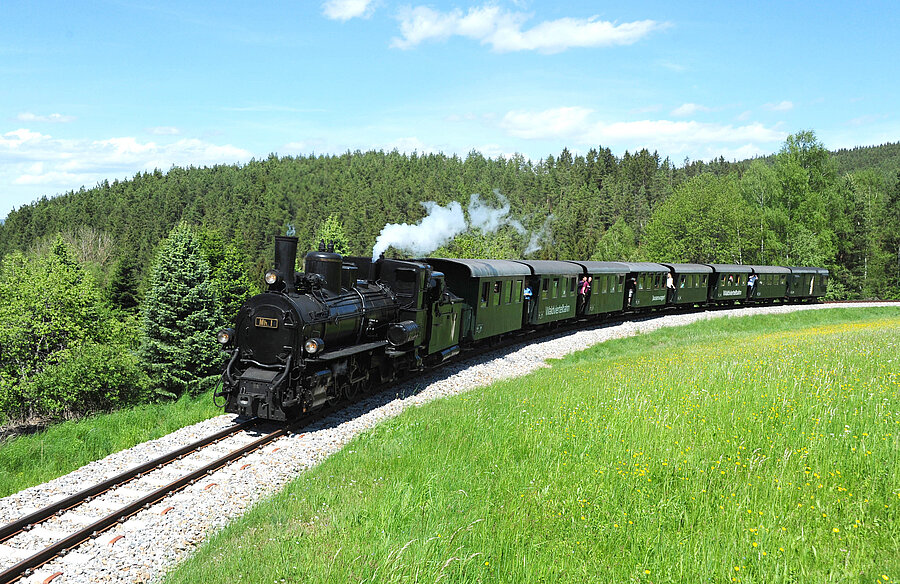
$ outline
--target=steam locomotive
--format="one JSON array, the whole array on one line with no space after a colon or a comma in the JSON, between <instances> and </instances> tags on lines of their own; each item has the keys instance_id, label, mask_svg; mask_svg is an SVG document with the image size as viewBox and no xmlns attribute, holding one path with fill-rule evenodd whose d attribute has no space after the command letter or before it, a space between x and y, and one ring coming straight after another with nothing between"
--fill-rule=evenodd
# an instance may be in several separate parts
<instances>
[{"instance_id":1,"label":"steam locomotive","mask_svg":"<svg viewBox=\"0 0 900 584\"><path fill-rule=\"evenodd\" d=\"M595 321L615 315L660 310L673 307L727 304L738 306L780 302L817 302L827 291L828 271L821 268L703 264L528 260L479 260L436 258L409 260L343 257L323 245L305 256L303 273L295 272L298 241L295 237L275 237L275 267L264 275L268 290L247 300L237 315L234 327L221 330L216 338L229 353L218 398L224 398L226 413L289 422L308 412L343 399L353 400L362 392L424 368L440 364L467 349L526 331L577 321Z\"/></svg>"}]
</instances>

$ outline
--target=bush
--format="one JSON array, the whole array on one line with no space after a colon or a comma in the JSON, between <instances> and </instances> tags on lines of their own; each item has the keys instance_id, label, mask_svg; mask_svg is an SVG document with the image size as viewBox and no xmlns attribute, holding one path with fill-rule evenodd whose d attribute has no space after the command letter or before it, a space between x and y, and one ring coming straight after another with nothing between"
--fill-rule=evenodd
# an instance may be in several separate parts
<instances>
[{"instance_id":1,"label":"bush","mask_svg":"<svg viewBox=\"0 0 900 584\"><path fill-rule=\"evenodd\" d=\"M100 410L108 410L145 401L147 394L148 380L139 365L139 359L122 346L89 343L62 351L57 355L57 363L41 371L23 390L24 398L42 411L52 415L67 414L83 415Z\"/></svg>"}]
</instances>

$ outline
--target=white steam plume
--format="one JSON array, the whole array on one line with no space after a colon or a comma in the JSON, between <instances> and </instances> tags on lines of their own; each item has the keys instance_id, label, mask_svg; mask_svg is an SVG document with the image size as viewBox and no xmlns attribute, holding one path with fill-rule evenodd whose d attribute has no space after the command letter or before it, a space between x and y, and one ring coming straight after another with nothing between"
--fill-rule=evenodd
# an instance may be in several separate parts
<instances>
[{"instance_id":1,"label":"white steam plume","mask_svg":"<svg viewBox=\"0 0 900 584\"><path fill-rule=\"evenodd\" d=\"M526 255L533 253L541 249L541 241L551 237L551 223L554 217L551 213L544 221L540 229L536 232L531 234L528 245L526 247L523 253Z\"/></svg>"},{"instance_id":2,"label":"white steam plume","mask_svg":"<svg viewBox=\"0 0 900 584\"><path fill-rule=\"evenodd\" d=\"M471 228L477 228L486 233L492 233L504 225L508 225L514 228L518 233L523 234L525 229L519 221L509 217L510 205L508 201L496 188L494 192L501 204L501 208L493 208L481 200L478 194L471 194L468 208L469 224Z\"/></svg>"},{"instance_id":3,"label":"white steam plume","mask_svg":"<svg viewBox=\"0 0 900 584\"><path fill-rule=\"evenodd\" d=\"M445 207L430 201L421 203L427 212L426 216L415 225L405 224L389 224L384 227L376 240L372 255L374 261L391 246L414 256L422 257L450 241L458 235L470 229L478 229L486 234L493 233L506 224L523 236L528 232L520 221L510 217L510 203L499 191L493 190L501 205L498 209L481 200L479 194L471 194L467 209L468 221L459 202L452 202ZM539 231L531 235L526 252L531 253L541 248L539 242L549 234L549 223L552 216L546 220Z\"/></svg>"},{"instance_id":4,"label":"white steam plume","mask_svg":"<svg viewBox=\"0 0 900 584\"><path fill-rule=\"evenodd\" d=\"M442 207L437 202L421 202L428 214L415 225L405 224L388 224L382 230L376 241L372 254L374 261L391 246L417 256L423 256L451 240L457 235L467 229L467 225L461 205L457 202L452 202L446 207Z\"/></svg>"}]
</instances>

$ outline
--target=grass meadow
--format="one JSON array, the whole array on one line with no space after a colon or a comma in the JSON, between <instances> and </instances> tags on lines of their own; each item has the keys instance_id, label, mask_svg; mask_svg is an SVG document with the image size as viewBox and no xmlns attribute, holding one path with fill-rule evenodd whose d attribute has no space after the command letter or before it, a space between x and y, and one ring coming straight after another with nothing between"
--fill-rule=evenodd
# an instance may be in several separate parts
<instances>
[{"instance_id":1,"label":"grass meadow","mask_svg":"<svg viewBox=\"0 0 900 584\"><path fill-rule=\"evenodd\" d=\"M598 345L555 363L553 368L410 410L353 440L347 447L217 534L191 558L169 574L166 583L264 582L861 582L886 584L900 579L900 395L900 313L895 309L830 309L785 315L719 319Z\"/></svg>"},{"instance_id":2,"label":"grass meadow","mask_svg":"<svg viewBox=\"0 0 900 584\"><path fill-rule=\"evenodd\" d=\"M101 459L110 454L165 435L181 428L223 413L212 405L211 391L194 398L184 397L175 402L145 405L58 424L36 434L16 437L0 443L0 498L32 486L43 483L73 471L90 462Z\"/></svg>"}]
</instances>

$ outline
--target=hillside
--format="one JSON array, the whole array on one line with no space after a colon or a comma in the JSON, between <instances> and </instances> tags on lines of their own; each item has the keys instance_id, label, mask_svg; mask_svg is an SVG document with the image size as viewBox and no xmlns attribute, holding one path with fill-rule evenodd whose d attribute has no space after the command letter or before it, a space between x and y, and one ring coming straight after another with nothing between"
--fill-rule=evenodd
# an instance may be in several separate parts
<instances>
[{"instance_id":1,"label":"hillside","mask_svg":"<svg viewBox=\"0 0 900 584\"><path fill-rule=\"evenodd\" d=\"M522 256L530 235L542 234L533 257L553 258L638 259L824 265L834 272L836 288L844 297L898 294L895 282L900 281L900 247L892 234L899 231L897 174L900 169L900 143L827 153L811 133L801 133L787 151L761 160L687 162L681 167L646 150L617 157L602 147L574 157L568 150L535 163L521 158L491 160L474 151L464 158L439 154L408 155L395 152L348 152L338 156L270 157L240 165L160 170L39 201L12 212L0 229L0 254L31 247L60 232L81 251L81 259L94 264L102 282L122 256L136 259L141 279L159 241L181 220L200 227L238 245L254 278L271 262L271 237L293 229L307 247L314 245L315 233L329 215L335 217L348 235L350 252L361 255L369 254L377 236L386 223L418 222L425 214L422 201L467 203L475 192L489 209L509 208L507 217L522 224L525 235L503 227L494 235L470 234L440 251L454 255ZM672 243L690 237L687 232L658 238L662 218L655 212L678 191L685 201L668 203L667 214L677 208L688 224L701 216L710 220L697 227L717 239L740 235L719 250L688 250L675 255ZM713 193L709 211L682 202L697 200L701 191ZM700 176L712 177L705 186L696 182ZM755 235L743 226L757 224Z\"/></svg>"}]
</instances>

